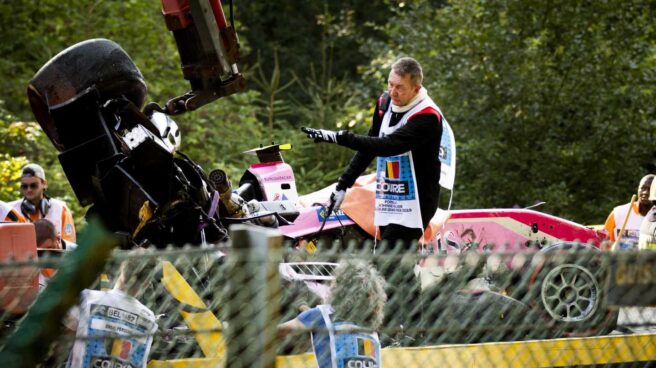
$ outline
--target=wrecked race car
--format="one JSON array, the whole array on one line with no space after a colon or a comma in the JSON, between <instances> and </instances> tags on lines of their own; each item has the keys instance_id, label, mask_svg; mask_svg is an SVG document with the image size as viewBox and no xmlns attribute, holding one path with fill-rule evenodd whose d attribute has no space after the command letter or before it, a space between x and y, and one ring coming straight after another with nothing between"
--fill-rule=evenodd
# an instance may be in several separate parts
<instances>
[{"instance_id":1,"label":"wrecked race car","mask_svg":"<svg viewBox=\"0 0 656 368\"><path fill-rule=\"evenodd\" d=\"M133 243L173 244L198 243L202 235L211 242L226 238L226 230L218 225L211 208L212 200L207 178L195 163L182 154L174 155L179 133L173 121L162 113L150 108L143 109L146 93L146 84L140 72L127 54L118 44L106 39L92 39L72 46L58 54L40 69L29 84L28 95L35 117L59 153L59 160L77 198L82 205L92 205L87 215L99 217L109 230L124 235L124 247L131 247Z\"/></svg>"},{"instance_id":2,"label":"wrecked race car","mask_svg":"<svg viewBox=\"0 0 656 368\"><path fill-rule=\"evenodd\" d=\"M553 331L549 336L592 335L608 333L614 328L618 312L605 307L605 281L608 266L600 250L607 238L607 233L532 209L480 209L446 210L438 209L419 244L419 260L415 272L425 293L430 294L432 289L445 288L444 280L460 278L458 286L448 286L460 290L466 290L475 294L461 296L466 302L480 305L477 298L481 298L494 305L502 304L526 311L535 311ZM335 213L328 213L327 204L334 185L306 195L297 195L293 168L282 159L282 152L292 148L287 145L274 145L255 149L246 152L257 156L259 162L252 164L240 179L238 192L246 199L273 200L285 202L294 201L300 216L291 223L280 226L279 230L297 248L310 254L317 252L316 246L320 240L331 242L338 239L344 248L354 241L360 246L369 240L372 247L371 251L376 252L376 230L373 223L374 200L376 183L374 174L360 177L348 192L340 210ZM305 281L321 297L329 264L318 263L290 262L283 273L291 280ZM463 267L461 255L480 255L474 266ZM468 269L466 277L460 271L464 268Z\"/></svg>"},{"instance_id":3,"label":"wrecked race car","mask_svg":"<svg viewBox=\"0 0 656 368\"><path fill-rule=\"evenodd\" d=\"M62 51L45 64L30 81L27 92L31 107L38 123L59 152L59 160L77 198L83 206L91 205L87 215L98 217L109 230L121 236L124 248L148 243L157 245L217 242L227 238L225 207L205 172L187 156L177 151L180 141L179 131L171 116L196 109L214 100L243 90L246 82L237 67L239 45L232 25L227 24L220 1L162 1L162 9L167 26L175 38L179 50L184 77L190 82L191 91L169 100L163 108L153 102L145 104L147 86L141 73L130 57L118 44L106 39L94 39L81 42Z\"/></svg>"}]
</instances>

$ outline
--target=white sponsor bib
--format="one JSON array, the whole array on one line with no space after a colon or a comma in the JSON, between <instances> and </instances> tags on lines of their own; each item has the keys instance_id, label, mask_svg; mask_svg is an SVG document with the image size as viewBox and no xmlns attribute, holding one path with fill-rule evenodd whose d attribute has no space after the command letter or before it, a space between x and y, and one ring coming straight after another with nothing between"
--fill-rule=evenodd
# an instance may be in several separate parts
<instances>
[{"instance_id":1,"label":"white sponsor bib","mask_svg":"<svg viewBox=\"0 0 656 368\"><path fill-rule=\"evenodd\" d=\"M401 155L377 158L377 172L376 176L377 184L376 193L374 225L379 226L385 226L391 224L401 225L410 228L418 228L423 229L413 158L411 152L407 152ZM407 112L396 125L390 126L392 113L390 108L386 111L382 121L379 136L384 137L403 127L414 114L428 107L439 110L433 101L427 96Z\"/></svg>"}]
</instances>

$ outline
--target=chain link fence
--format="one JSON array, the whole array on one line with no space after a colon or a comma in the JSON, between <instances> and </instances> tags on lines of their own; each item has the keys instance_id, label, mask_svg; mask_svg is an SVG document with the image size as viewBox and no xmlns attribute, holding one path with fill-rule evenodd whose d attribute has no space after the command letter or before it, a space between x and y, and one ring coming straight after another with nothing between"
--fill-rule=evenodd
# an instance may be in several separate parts
<instances>
[{"instance_id":1,"label":"chain link fence","mask_svg":"<svg viewBox=\"0 0 656 368\"><path fill-rule=\"evenodd\" d=\"M550 366L593 365L652 361L656 355L656 315L654 290L656 257L651 253L630 252L610 253L584 244L568 243L552 244L532 253L492 254L464 248L460 254L422 256L403 244L381 244L365 243L320 242L311 253L265 230L238 227L232 231L232 242L213 246L163 250L117 251L101 237L82 243L75 253L40 255L38 259L7 260L0 265L0 305L2 309L1 361L14 366L64 366L69 357L84 366L121 367L136 366L138 360L152 367L228 366L233 367L312 367L332 356L316 346L335 341L338 366L350 367L397 366ZM330 304L326 317L315 306ZM344 336L354 337L352 347Z\"/></svg>"}]
</instances>

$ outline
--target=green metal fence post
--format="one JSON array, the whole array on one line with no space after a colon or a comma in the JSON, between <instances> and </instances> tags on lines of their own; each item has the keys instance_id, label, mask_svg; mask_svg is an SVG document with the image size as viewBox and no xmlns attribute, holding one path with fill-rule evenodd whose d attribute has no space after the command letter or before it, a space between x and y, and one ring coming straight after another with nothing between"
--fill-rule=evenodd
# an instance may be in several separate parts
<instances>
[{"instance_id":1,"label":"green metal fence post","mask_svg":"<svg viewBox=\"0 0 656 368\"><path fill-rule=\"evenodd\" d=\"M231 368L251 367L266 368L274 368L277 349L276 327L279 322L280 300L280 280L278 266L281 259L281 247L282 239L278 231L240 224L230 227L232 245L228 259L228 280L226 293L227 335L227 366Z\"/></svg>"}]
</instances>

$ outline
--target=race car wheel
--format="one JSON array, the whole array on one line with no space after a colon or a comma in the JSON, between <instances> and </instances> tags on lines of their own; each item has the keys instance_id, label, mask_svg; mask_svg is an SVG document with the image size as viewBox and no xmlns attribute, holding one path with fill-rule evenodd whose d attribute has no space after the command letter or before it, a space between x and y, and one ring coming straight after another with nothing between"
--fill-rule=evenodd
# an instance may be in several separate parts
<instances>
[{"instance_id":1,"label":"race car wheel","mask_svg":"<svg viewBox=\"0 0 656 368\"><path fill-rule=\"evenodd\" d=\"M535 269L530 288L534 299L534 303L545 316L552 321L553 335L558 336L591 336L607 334L616 326L618 311L605 306L605 280L607 273L601 252L580 246L559 245L546 251L553 257ZM575 250L583 250L583 252L571 252ZM566 251L559 254L555 251Z\"/></svg>"},{"instance_id":2,"label":"race car wheel","mask_svg":"<svg viewBox=\"0 0 656 368\"><path fill-rule=\"evenodd\" d=\"M555 321L568 323L573 322L583 322L590 319L600 306L600 301L601 291L598 283L595 277L587 268L574 264L567 264L558 266L548 272L542 284L540 293L542 304L545 310Z\"/></svg>"}]
</instances>

